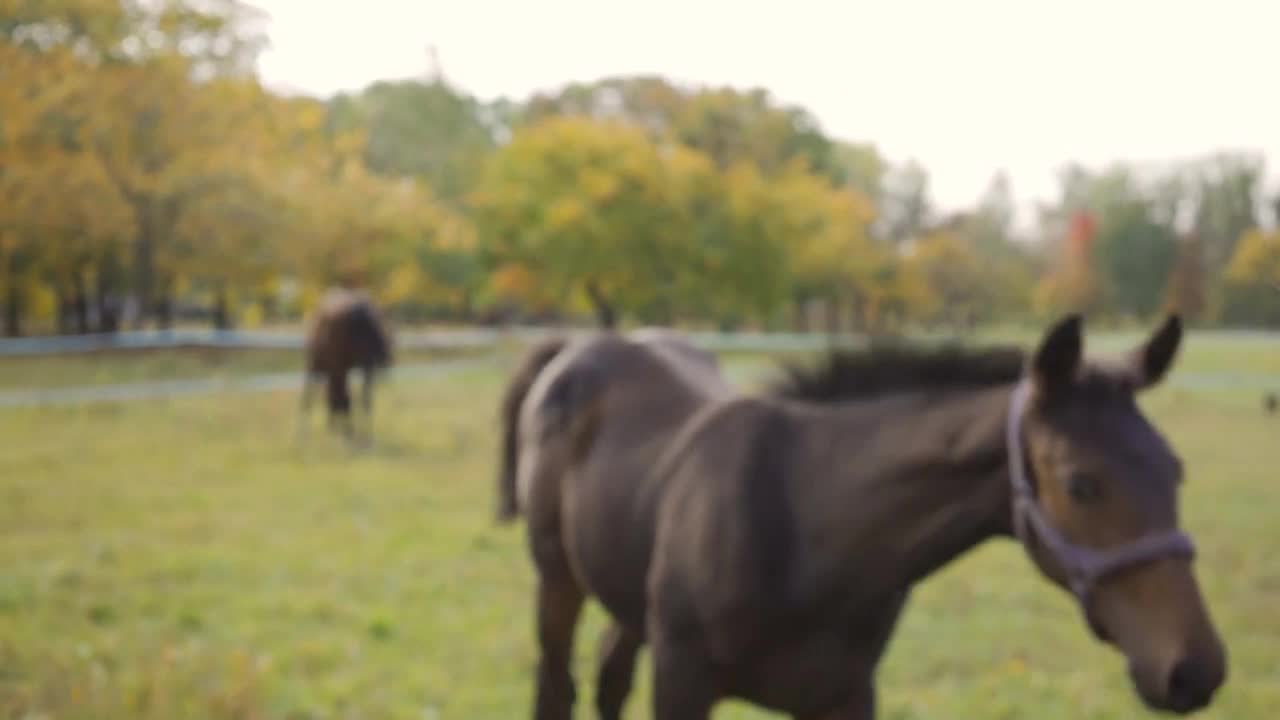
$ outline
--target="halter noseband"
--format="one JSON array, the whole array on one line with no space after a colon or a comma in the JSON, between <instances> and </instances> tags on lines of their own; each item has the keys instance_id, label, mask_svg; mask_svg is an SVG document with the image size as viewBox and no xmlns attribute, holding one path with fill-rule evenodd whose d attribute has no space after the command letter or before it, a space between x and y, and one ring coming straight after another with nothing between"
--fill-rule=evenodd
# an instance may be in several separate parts
<instances>
[{"instance_id":1,"label":"halter noseband","mask_svg":"<svg viewBox=\"0 0 1280 720\"><path fill-rule=\"evenodd\" d=\"M1023 416L1032 390L1030 382L1024 379L1015 387L1011 398L1007 426L1007 442L1012 490L1013 524L1016 535L1027 550L1031 550L1033 535L1048 550L1065 574L1071 590L1081 605L1086 607L1090 591L1103 578L1121 570L1169 556L1194 557L1196 547L1188 534L1178 530L1140 537L1130 543L1103 549L1095 549L1074 544L1049 522L1037 501L1035 490L1027 476L1021 433Z\"/></svg>"}]
</instances>

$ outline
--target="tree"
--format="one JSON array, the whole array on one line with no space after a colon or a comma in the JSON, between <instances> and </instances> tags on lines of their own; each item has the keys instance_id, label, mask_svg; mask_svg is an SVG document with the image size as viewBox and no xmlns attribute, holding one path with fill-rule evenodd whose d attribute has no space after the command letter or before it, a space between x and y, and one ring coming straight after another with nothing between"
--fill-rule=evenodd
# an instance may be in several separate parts
<instances>
[{"instance_id":1,"label":"tree","mask_svg":"<svg viewBox=\"0 0 1280 720\"><path fill-rule=\"evenodd\" d=\"M850 308L855 323L863 324L873 317L885 290L885 267L895 262L889 248L874 241L870 234L870 226L875 217L875 209L866 197L852 188L832 188L823 178L806 172L802 166L793 166L791 172L774 185L771 201L775 218L771 233L787 243L793 299L801 306L812 300L821 300L827 305L828 329L834 331L841 326L839 315L843 308Z\"/></svg>"},{"instance_id":2,"label":"tree","mask_svg":"<svg viewBox=\"0 0 1280 720\"><path fill-rule=\"evenodd\" d=\"M421 181L411 178L389 178L370 172L361 161L363 143L359 136L328 137L318 148L300 140L301 146L312 148L281 167L274 185L281 189L284 217L280 247L282 264L303 280L308 297L317 295L326 285L371 286L381 302L416 310L433 303L468 302L462 297L444 297L453 291L469 296L471 278L443 266L457 253L474 253L470 225L441 205Z\"/></svg>"},{"instance_id":3,"label":"tree","mask_svg":"<svg viewBox=\"0 0 1280 720\"><path fill-rule=\"evenodd\" d=\"M172 277L198 292L206 293L211 299L213 325L221 330L234 325L236 298L243 294L256 294L276 276L279 260L274 242L284 237L284 221L281 198L255 179L244 178L241 182L226 184L194 199L174 227L171 240L166 245L158 263L166 276Z\"/></svg>"},{"instance_id":4,"label":"tree","mask_svg":"<svg viewBox=\"0 0 1280 720\"><path fill-rule=\"evenodd\" d=\"M39 184L58 176L55 166L68 159L65 125L49 123L45 120L83 86L79 62L67 47L55 47L45 50L30 47L22 38L22 16L15 12L0 28L0 127L0 288L4 305L3 330L9 336L22 335L24 318L31 295L36 288L36 278L43 253L38 232L39 223L48 220L45 199L51 196ZM40 201L40 208L31 206L33 201Z\"/></svg>"},{"instance_id":5,"label":"tree","mask_svg":"<svg viewBox=\"0 0 1280 720\"><path fill-rule=\"evenodd\" d=\"M966 223L965 232L979 249L988 252L1002 252L1008 249L1012 236L1015 211L1015 202L1009 177L1002 171L994 175L978 201L976 208Z\"/></svg>"},{"instance_id":6,"label":"tree","mask_svg":"<svg viewBox=\"0 0 1280 720\"><path fill-rule=\"evenodd\" d=\"M555 297L562 305L585 300L603 325L623 314L668 323L685 312L729 326L749 318L768 318L786 297L793 258L824 243L855 242L870 208L848 191L839 202L827 182L807 172L799 159L769 181L753 162L741 160L722 170L708 154L679 144L656 145L644 130L621 122L570 117L550 119L517 132L511 143L495 155L475 200L475 215L489 262L509 294ZM848 266L848 259L837 258L836 267Z\"/></svg>"},{"instance_id":7,"label":"tree","mask_svg":"<svg viewBox=\"0 0 1280 720\"><path fill-rule=\"evenodd\" d=\"M843 178L844 184L859 191L877 207L882 203L885 190L884 184L890 165L873 144L867 143L853 143L836 141L833 149L834 161L839 167L839 175Z\"/></svg>"},{"instance_id":8,"label":"tree","mask_svg":"<svg viewBox=\"0 0 1280 720\"><path fill-rule=\"evenodd\" d=\"M913 159L904 164L890 168L885 179L877 231L877 235L897 245L903 244L919 235L932 221L933 210L929 196L927 171Z\"/></svg>"},{"instance_id":9,"label":"tree","mask_svg":"<svg viewBox=\"0 0 1280 720\"><path fill-rule=\"evenodd\" d=\"M1075 312L1088 313L1096 310L1100 304L1101 292L1094 255L1097 232L1097 221L1091 213L1079 212L1072 219L1065 241L1061 246L1061 255L1052 272L1042 279L1036 290L1035 303L1041 312L1059 314L1065 312Z\"/></svg>"},{"instance_id":10,"label":"tree","mask_svg":"<svg viewBox=\"0 0 1280 720\"><path fill-rule=\"evenodd\" d=\"M1075 246L1057 249L1060 259L1079 257L1083 250L1078 235L1078 225L1082 212L1092 218L1094 230L1087 245L1096 273L1087 280L1082 269L1071 270L1077 279L1071 280L1061 273L1044 285L1039 296L1046 306L1073 305L1089 296L1088 307L1140 318L1156 312L1164 300L1169 274L1177 254L1177 236L1172 226L1177 212L1176 183L1143 183L1132 169L1122 165L1115 165L1096 173L1072 165L1061 173L1062 190L1058 203L1045 214L1045 224L1053 232L1065 220L1076 226L1065 237L1075 237ZM1085 292L1084 286L1095 288Z\"/></svg>"},{"instance_id":11,"label":"tree","mask_svg":"<svg viewBox=\"0 0 1280 720\"><path fill-rule=\"evenodd\" d=\"M1165 292L1165 307L1189 319L1199 318L1204 312L1207 306L1205 262L1203 245L1198 235L1193 231L1189 236L1182 240L1179 245L1177 258L1170 274L1167 288Z\"/></svg>"},{"instance_id":12,"label":"tree","mask_svg":"<svg viewBox=\"0 0 1280 720\"><path fill-rule=\"evenodd\" d=\"M1274 327L1280 324L1280 231L1253 230L1245 233L1238 243L1225 271L1222 315L1225 322L1238 325L1262 325Z\"/></svg>"},{"instance_id":13,"label":"tree","mask_svg":"<svg viewBox=\"0 0 1280 720\"><path fill-rule=\"evenodd\" d=\"M13 173L15 147L27 153L27 161L40 162L37 148L75 152L91 151L134 213L134 292L149 304L153 299L155 246L166 241L193 186L203 183L193 178L205 164L197 160L254 157L253 147L241 147L242 154L225 153L231 131L240 126L237 115L220 113L228 96L215 88L225 84L251 85L256 57L264 42L260 12L237 0L153 3L140 1L60 0L48 3L16 3L7 8L0 22L0 37L7 87L15 89L16 106L4 102L3 131ZM33 139L23 134L22 128L36 128L47 137ZM24 254L11 252L10 264ZM215 153L207 145L215 137Z\"/></svg>"},{"instance_id":14,"label":"tree","mask_svg":"<svg viewBox=\"0 0 1280 720\"><path fill-rule=\"evenodd\" d=\"M771 200L771 186L752 163L740 162L721 174L708 156L693 149L677 146L666 156L664 166L668 199L674 211L669 231L684 239L684 267L670 280L675 284L672 295L679 308L700 318L712 319L722 326L734 325L746 318L766 318L786 300L788 249L784 239L775 235L772 224L776 207Z\"/></svg>"},{"instance_id":15,"label":"tree","mask_svg":"<svg viewBox=\"0 0 1280 720\"><path fill-rule=\"evenodd\" d=\"M582 118L557 118L517 132L509 144L493 156L474 199L475 216L494 266L514 261L532 270L561 302L585 297L602 323L623 308L634 310L669 303L668 285L684 265L680 252L686 245L666 231L672 208L666 203L661 155L641 130L614 122L597 122Z\"/></svg>"},{"instance_id":16,"label":"tree","mask_svg":"<svg viewBox=\"0 0 1280 720\"><path fill-rule=\"evenodd\" d=\"M765 90L757 88L742 90L731 88L681 88L662 77L650 76L611 77L592 84L575 83L554 94L536 95L529 103L524 118L529 126L554 117L582 117L630 125L644 130L655 142L680 144L706 154L722 172L740 162L749 162L768 177L784 171L794 160L802 160L811 171L838 183L844 179L842 166L836 157L834 144L823 133L811 113L800 107L780 104Z\"/></svg>"},{"instance_id":17,"label":"tree","mask_svg":"<svg viewBox=\"0 0 1280 720\"><path fill-rule=\"evenodd\" d=\"M1243 154L1219 154L1206 159L1193 168L1198 198L1194 223L1195 230L1205 249L1205 261L1210 272L1216 276L1231 258L1236 244L1248 230L1258 225L1255 208L1257 201L1256 194L1265 169L1265 161L1261 157Z\"/></svg>"},{"instance_id":18,"label":"tree","mask_svg":"<svg viewBox=\"0 0 1280 720\"><path fill-rule=\"evenodd\" d=\"M688 90L678 87L664 77L652 75L637 75L605 78L593 83L571 83L556 93L536 93L524 107L522 120L524 125L531 126L555 117L578 116L604 121L614 121L634 125L646 131L656 140L669 138L679 123L679 117L691 94Z\"/></svg>"},{"instance_id":19,"label":"tree","mask_svg":"<svg viewBox=\"0 0 1280 720\"><path fill-rule=\"evenodd\" d=\"M939 225L939 229L956 235L977 259L981 289L973 309L975 322L989 322L1025 313L1031 299L1037 268L1032 248L1015 237L1014 223L1015 205L1012 190L1007 175L1000 171L993 177L972 212L960 213Z\"/></svg>"},{"instance_id":20,"label":"tree","mask_svg":"<svg viewBox=\"0 0 1280 720\"><path fill-rule=\"evenodd\" d=\"M696 92L682 108L674 131L679 142L706 153L723 169L740 160L753 162L765 175L772 176L783 171L796 160L802 161L807 170L830 180L842 181L839 164L835 162L832 142L823 134L815 118L807 110L792 106L776 106L767 90L758 89L742 92L727 88Z\"/></svg>"},{"instance_id":21,"label":"tree","mask_svg":"<svg viewBox=\"0 0 1280 720\"><path fill-rule=\"evenodd\" d=\"M439 197L447 201L460 200L475 185L485 156L494 148L493 130L486 124L483 105L474 98L453 88L440 80L430 82L412 81L378 82L365 89L358 97L335 99L336 109L348 116L347 125L358 123L368 133L364 161L373 172L391 175L414 176L426 181Z\"/></svg>"},{"instance_id":22,"label":"tree","mask_svg":"<svg viewBox=\"0 0 1280 720\"><path fill-rule=\"evenodd\" d=\"M92 154L79 150L50 155L47 163L34 167L26 177L23 207L28 216L23 230L39 250L35 263L57 298L57 320L60 331L90 332L90 282L100 282L106 259L118 255L132 232L132 219L125 204Z\"/></svg>"},{"instance_id":23,"label":"tree","mask_svg":"<svg viewBox=\"0 0 1280 720\"><path fill-rule=\"evenodd\" d=\"M973 242L959 233L938 229L926 235L911 247L906 259L920 275L930 297L917 311L917 316L926 322L939 323L960 329L970 329L979 322L990 321L998 315L1009 278L1000 265L993 264L981 256Z\"/></svg>"},{"instance_id":24,"label":"tree","mask_svg":"<svg viewBox=\"0 0 1280 720\"><path fill-rule=\"evenodd\" d=\"M1099 268L1105 283L1105 292L1108 303L1114 311L1137 317L1147 317L1159 310L1177 253L1177 239L1172 228L1155 222L1149 215L1149 205L1140 199L1106 208L1098 234L1095 249Z\"/></svg>"},{"instance_id":25,"label":"tree","mask_svg":"<svg viewBox=\"0 0 1280 720\"><path fill-rule=\"evenodd\" d=\"M226 78L198 85L188 82L191 65L183 58L166 58L143 65L113 68L101 80L103 112L93 120L92 142L107 171L133 210L137 232L134 244L134 292L141 306L140 323L151 310L166 324L174 277L157 271L157 257L165 252L184 213L203 197L250 181L257 170L252 164L269 153L268 136L263 132L269 121L266 98L255 81Z\"/></svg>"},{"instance_id":26,"label":"tree","mask_svg":"<svg viewBox=\"0 0 1280 720\"><path fill-rule=\"evenodd\" d=\"M391 310L407 315L425 316L438 312L465 318L473 314L476 296L484 280L484 269L480 259L474 227L470 220L433 197L425 186L415 184L398 196L396 204L388 209L389 214L399 218L388 241L374 258L375 272L382 302Z\"/></svg>"}]
</instances>

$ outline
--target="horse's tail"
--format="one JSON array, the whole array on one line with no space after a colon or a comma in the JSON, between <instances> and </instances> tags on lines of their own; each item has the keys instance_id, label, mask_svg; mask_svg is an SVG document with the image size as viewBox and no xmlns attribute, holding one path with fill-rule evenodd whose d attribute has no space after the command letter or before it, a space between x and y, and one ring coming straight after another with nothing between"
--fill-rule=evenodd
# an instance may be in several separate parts
<instances>
[{"instance_id":1,"label":"horse's tail","mask_svg":"<svg viewBox=\"0 0 1280 720\"><path fill-rule=\"evenodd\" d=\"M502 399L501 410L502 433L500 467L498 478L498 498L497 521L503 523L513 521L520 513L517 491L517 463L519 452L519 419L523 402L535 380L544 368L564 349L568 341L564 338L553 338L541 342L529 351L511 376Z\"/></svg>"}]
</instances>

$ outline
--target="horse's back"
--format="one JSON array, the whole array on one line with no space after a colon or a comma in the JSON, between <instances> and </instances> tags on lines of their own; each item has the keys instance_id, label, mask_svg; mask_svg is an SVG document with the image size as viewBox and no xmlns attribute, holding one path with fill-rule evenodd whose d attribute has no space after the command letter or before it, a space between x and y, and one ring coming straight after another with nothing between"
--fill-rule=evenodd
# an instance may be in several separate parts
<instances>
[{"instance_id":1,"label":"horse's back","mask_svg":"<svg viewBox=\"0 0 1280 720\"><path fill-rule=\"evenodd\" d=\"M370 295L365 291L332 286L322 295L310 322L307 335L308 365L317 370L333 365L340 367L355 364L389 365L391 360L390 336L386 329Z\"/></svg>"},{"instance_id":2,"label":"horse's back","mask_svg":"<svg viewBox=\"0 0 1280 720\"><path fill-rule=\"evenodd\" d=\"M631 333L630 338L636 342L644 345L660 358L685 386L707 399L725 397L733 393L733 389L723 374L717 355L693 344L686 335L670 329L659 327L644 327Z\"/></svg>"},{"instance_id":3,"label":"horse's back","mask_svg":"<svg viewBox=\"0 0 1280 720\"><path fill-rule=\"evenodd\" d=\"M722 374L716 356L693 345L678 333L661 328L644 328L628 334L604 333L571 339L545 367L531 388L524 409L527 422L564 399L560 391L571 385L590 386L591 392L573 397L576 402L599 401L610 403L609 413L600 418L612 426L625 427L628 433L643 433L645 425L665 418L649 418L650 414L666 415L664 408L677 415L683 414L688 406L731 394L733 390Z\"/></svg>"},{"instance_id":4,"label":"horse's back","mask_svg":"<svg viewBox=\"0 0 1280 720\"><path fill-rule=\"evenodd\" d=\"M327 289L320 299L319 310L322 315L336 315L353 307L373 302L366 291L341 287L332 287Z\"/></svg>"}]
</instances>

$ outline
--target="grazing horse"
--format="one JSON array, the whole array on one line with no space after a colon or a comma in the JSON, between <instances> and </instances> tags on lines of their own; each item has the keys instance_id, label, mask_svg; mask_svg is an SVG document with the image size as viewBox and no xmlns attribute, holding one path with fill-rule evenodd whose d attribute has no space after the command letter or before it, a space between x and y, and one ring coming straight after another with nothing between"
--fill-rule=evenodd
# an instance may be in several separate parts
<instances>
[{"instance_id":1,"label":"grazing horse","mask_svg":"<svg viewBox=\"0 0 1280 720\"><path fill-rule=\"evenodd\" d=\"M1137 405L1135 394L1160 382L1174 362L1183 330L1172 316L1143 345L1119 360L1084 357L1081 318L1071 315L1050 328L1030 356L1011 348L913 347L903 344L833 352L824 364L793 370L768 393L735 396L702 407L663 448L663 459L641 480L609 474L616 456L585 449L592 466L554 478L535 477L530 499L557 522L555 533L531 535L536 553L572 560L558 577L540 574L538 718L569 718L574 693L568 663L579 586L594 590L614 618L619 635L652 647L654 717L664 720L705 720L719 700L733 697L804 720L870 720L876 713L875 672L914 584L991 537L1015 537L1044 578L1072 593L1091 632L1126 656L1136 694L1151 708L1183 715L1207 706L1226 677L1226 653L1192 572L1193 541L1177 526L1182 463ZM614 421L609 408L584 397L584 404L556 410L561 423L588 439ZM630 664L619 663L601 687L629 688Z\"/></svg>"},{"instance_id":2,"label":"grazing horse","mask_svg":"<svg viewBox=\"0 0 1280 720\"><path fill-rule=\"evenodd\" d=\"M684 422L699 409L734 394L714 355L694 346L676 332L644 328L627 334L607 332L545 342L531 350L510 378L502 405L503 435L498 479L499 521L525 516L530 550L538 576L537 623L541 652L536 703L538 718L568 718L574 692L569 673L573 636L586 595L601 599L617 616L602 638L597 702L602 718L619 718L642 642L644 606L642 570L648 563L658 487L650 484L649 471Z\"/></svg>"},{"instance_id":3,"label":"grazing horse","mask_svg":"<svg viewBox=\"0 0 1280 720\"><path fill-rule=\"evenodd\" d=\"M359 368L363 376L361 399L367 422L371 422L372 406L372 387L377 371L390 367L393 359L391 337L367 293L333 287L325 293L308 330L305 348L305 372L301 403L303 425L311 405L315 382L322 377L326 383L326 397L330 426L341 424L344 434L350 439L354 432L351 414L351 399L348 387L348 373Z\"/></svg>"}]
</instances>

